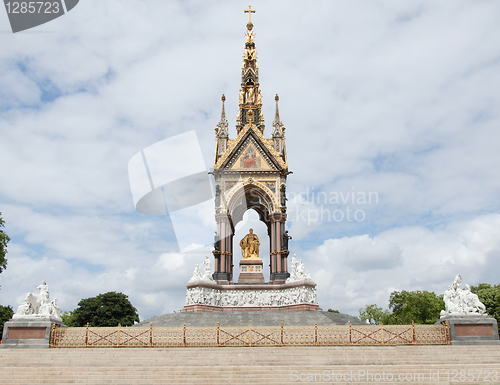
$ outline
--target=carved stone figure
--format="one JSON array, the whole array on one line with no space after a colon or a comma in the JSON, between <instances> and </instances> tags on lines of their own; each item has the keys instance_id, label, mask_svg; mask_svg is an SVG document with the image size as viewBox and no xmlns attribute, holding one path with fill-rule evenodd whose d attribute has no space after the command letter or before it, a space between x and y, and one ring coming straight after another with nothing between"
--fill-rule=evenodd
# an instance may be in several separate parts
<instances>
[{"instance_id":1,"label":"carved stone figure","mask_svg":"<svg viewBox=\"0 0 500 385\"><path fill-rule=\"evenodd\" d=\"M253 233L253 229L250 229L248 234L240 241L240 246L242 251L243 259L255 258L259 259L259 249L260 243L259 239L257 235Z\"/></svg>"},{"instance_id":2,"label":"carved stone figure","mask_svg":"<svg viewBox=\"0 0 500 385\"><path fill-rule=\"evenodd\" d=\"M43 316L60 318L61 313L61 309L57 306L57 298L54 298L50 303L42 304L40 308L40 314Z\"/></svg>"},{"instance_id":3,"label":"carved stone figure","mask_svg":"<svg viewBox=\"0 0 500 385\"><path fill-rule=\"evenodd\" d=\"M310 274L306 271L305 272L304 266L302 260L297 259L295 253L291 260L291 262L290 277L286 279L286 283L304 280L311 280L311 278Z\"/></svg>"},{"instance_id":4,"label":"carved stone figure","mask_svg":"<svg viewBox=\"0 0 500 385\"><path fill-rule=\"evenodd\" d=\"M288 235L288 230L283 234L282 241L282 250L284 251L288 250L288 244L290 239L292 239L292 237Z\"/></svg>"},{"instance_id":5,"label":"carved stone figure","mask_svg":"<svg viewBox=\"0 0 500 385\"><path fill-rule=\"evenodd\" d=\"M262 95L260 90L259 89L257 96L257 104L261 104L262 102Z\"/></svg>"},{"instance_id":6,"label":"carved stone figure","mask_svg":"<svg viewBox=\"0 0 500 385\"><path fill-rule=\"evenodd\" d=\"M201 269L199 265L196 265L196 266L194 270L193 275L191 278L188 282L203 281L209 282L213 282L214 281L212 275L210 263L210 259L207 255L206 258L203 264Z\"/></svg>"},{"instance_id":7,"label":"carved stone figure","mask_svg":"<svg viewBox=\"0 0 500 385\"><path fill-rule=\"evenodd\" d=\"M219 185L216 185L215 191L216 189L215 200L215 207L220 207L221 203L221 189Z\"/></svg>"},{"instance_id":8,"label":"carved stone figure","mask_svg":"<svg viewBox=\"0 0 500 385\"><path fill-rule=\"evenodd\" d=\"M281 185L281 206L286 206L286 200L287 202L286 193L286 187L285 185Z\"/></svg>"},{"instance_id":9,"label":"carved stone figure","mask_svg":"<svg viewBox=\"0 0 500 385\"><path fill-rule=\"evenodd\" d=\"M204 262L204 269L202 279L205 280L209 281L213 281L212 275L210 261L210 259L207 255L206 258Z\"/></svg>"},{"instance_id":10,"label":"carved stone figure","mask_svg":"<svg viewBox=\"0 0 500 385\"><path fill-rule=\"evenodd\" d=\"M61 309L56 305L57 299L49 302L49 288L44 279L41 285L38 286L34 285L39 292L37 293L27 293L24 303L20 304L13 318L40 317L52 317L60 320Z\"/></svg>"},{"instance_id":11,"label":"carved stone figure","mask_svg":"<svg viewBox=\"0 0 500 385\"><path fill-rule=\"evenodd\" d=\"M264 307L275 306L292 305L302 303L317 304L317 296L315 287L305 286L275 290L258 290L236 291L230 290L221 292L221 290L197 286L189 288L186 293L186 305L200 304L227 307L260 306Z\"/></svg>"},{"instance_id":12,"label":"carved stone figure","mask_svg":"<svg viewBox=\"0 0 500 385\"><path fill-rule=\"evenodd\" d=\"M215 251L220 251L221 249L221 243L219 235L215 231L214 242L214 247Z\"/></svg>"},{"instance_id":13,"label":"carved stone figure","mask_svg":"<svg viewBox=\"0 0 500 385\"><path fill-rule=\"evenodd\" d=\"M24 303L19 305L16 314L21 315L29 315L33 314L33 307L31 306L31 302L29 301L28 296L27 296ZM30 292L28 295L31 294Z\"/></svg>"},{"instance_id":14,"label":"carved stone figure","mask_svg":"<svg viewBox=\"0 0 500 385\"><path fill-rule=\"evenodd\" d=\"M45 304L48 303L49 297L49 288L45 280L43 280L41 286L40 284L37 288L36 284L35 287L39 292L38 294L40 298L40 302L41 304Z\"/></svg>"},{"instance_id":15,"label":"carved stone figure","mask_svg":"<svg viewBox=\"0 0 500 385\"><path fill-rule=\"evenodd\" d=\"M239 95L239 104L244 104L244 98L245 92L241 89L240 88Z\"/></svg>"},{"instance_id":16,"label":"carved stone figure","mask_svg":"<svg viewBox=\"0 0 500 385\"><path fill-rule=\"evenodd\" d=\"M469 285L468 284L464 290L460 288L462 280L461 276L457 274L451 286L448 287L444 294L443 299L445 303L445 310L441 311L441 318L450 315L458 315L462 316L471 315L485 314L486 310L485 306L480 301L477 295L471 292Z\"/></svg>"}]
</instances>

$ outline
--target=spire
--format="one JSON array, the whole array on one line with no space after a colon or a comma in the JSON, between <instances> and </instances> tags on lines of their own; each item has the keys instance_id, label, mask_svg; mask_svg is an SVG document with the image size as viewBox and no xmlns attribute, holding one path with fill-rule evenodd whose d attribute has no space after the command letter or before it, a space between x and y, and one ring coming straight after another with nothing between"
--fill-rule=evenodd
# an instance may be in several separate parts
<instances>
[{"instance_id":1,"label":"spire","mask_svg":"<svg viewBox=\"0 0 500 385\"><path fill-rule=\"evenodd\" d=\"M275 118L273 122L273 131L272 136L275 150L285 159L284 138L284 134L285 128L280 120L278 102L280 97L276 94L275 98L276 102Z\"/></svg>"},{"instance_id":2,"label":"spire","mask_svg":"<svg viewBox=\"0 0 500 385\"><path fill-rule=\"evenodd\" d=\"M216 151L216 160L225 152L227 148L228 136L228 122L226 118L225 111L225 96L223 93L222 98L222 107L221 118L215 129L216 133L217 140Z\"/></svg>"},{"instance_id":3,"label":"spire","mask_svg":"<svg viewBox=\"0 0 500 385\"><path fill-rule=\"evenodd\" d=\"M221 99L222 101L222 109L220 122L217 124L216 133L218 138L227 138L228 136L228 122L226 118L225 111L225 95L223 94Z\"/></svg>"},{"instance_id":4,"label":"spire","mask_svg":"<svg viewBox=\"0 0 500 385\"><path fill-rule=\"evenodd\" d=\"M280 120L278 103L279 99L279 97L276 93L275 99L276 103L275 118L273 122L273 138L276 137L282 137L283 135L283 126L281 121Z\"/></svg>"},{"instance_id":5,"label":"spire","mask_svg":"<svg viewBox=\"0 0 500 385\"><path fill-rule=\"evenodd\" d=\"M239 112L237 116L237 123L236 125L238 132L248 123L255 124L263 133L264 127L264 120L261 113L262 99L262 95L259 87L257 57L257 53L254 40L255 36L253 32L253 24L251 21L251 14L256 12L250 8L244 12L249 14L249 20L247 24L247 31L245 37L245 48L243 58L241 87L239 93Z\"/></svg>"}]
</instances>

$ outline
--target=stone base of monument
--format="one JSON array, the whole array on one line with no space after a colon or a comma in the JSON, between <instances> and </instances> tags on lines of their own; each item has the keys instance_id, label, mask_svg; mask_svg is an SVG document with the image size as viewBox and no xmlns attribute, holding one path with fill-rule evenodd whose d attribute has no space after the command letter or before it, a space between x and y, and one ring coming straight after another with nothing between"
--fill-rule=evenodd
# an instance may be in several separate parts
<instances>
[{"instance_id":1,"label":"stone base of monument","mask_svg":"<svg viewBox=\"0 0 500 385\"><path fill-rule=\"evenodd\" d=\"M278 285L272 284L243 284L221 285L215 282L197 281L192 281L187 285L186 304L182 311L187 312L241 311L321 311L317 302L316 285L312 280L303 280Z\"/></svg>"},{"instance_id":2,"label":"stone base of monument","mask_svg":"<svg viewBox=\"0 0 500 385\"><path fill-rule=\"evenodd\" d=\"M262 259L258 258L254 259L251 258L247 259L242 259L239 264L240 266L240 274L238 280L238 284L261 284L265 283L263 272L263 263Z\"/></svg>"},{"instance_id":3,"label":"stone base of monument","mask_svg":"<svg viewBox=\"0 0 500 385\"><path fill-rule=\"evenodd\" d=\"M22 316L24 317L14 318L4 324L1 348L33 348L37 349L50 347L50 343L51 329L53 325L65 327L64 323L60 320L52 317L30 316Z\"/></svg>"},{"instance_id":4,"label":"stone base of monument","mask_svg":"<svg viewBox=\"0 0 500 385\"><path fill-rule=\"evenodd\" d=\"M452 345L500 345L497 321L496 319L486 314L482 315L476 314L478 315L448 315L439 319L436 323L437 324L448 322L450 329L450 339Z\"/></svg>"},{"instance_id":5,"label":"stone base of monument","mask_svg":"<svg viewBox=\"0 0 500 385\"><path fill-rule=\"evenodd\" d=\"M300 304L279 306L259 307L253 307L249 306L241 307L227 307L208 305L194 304L196 305L185 305L181 312L217 312L252 311L292 311L321 311L318 305L306 304Z\"/></svg>"}]
</instances>

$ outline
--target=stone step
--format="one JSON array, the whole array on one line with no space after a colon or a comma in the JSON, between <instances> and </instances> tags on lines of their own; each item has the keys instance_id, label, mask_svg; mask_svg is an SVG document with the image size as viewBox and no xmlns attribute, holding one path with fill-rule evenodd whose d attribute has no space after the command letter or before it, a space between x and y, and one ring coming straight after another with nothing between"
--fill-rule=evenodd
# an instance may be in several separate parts
<instances>
[{"instance_id":1,"label":"stone step","mask_svg":"<svg viewBox=\"0 0 500 385\"><path fill-rule=\"evenodd\" d=\"M305 371L278 373L267 372L263 374L251 372L251 367L245 375L234 374L209 376L205 374L195 375L188 373L183 377L177 376L172 376L167 372L157 375L150 375L134 376L132 371L124 371L124 375L120 377L100 372L99 376L90 377L86 375L66 375L59 373L49 376L16 378L2 377L3 384L28 384L33 385L45 383L60 384L74 383L93 384L103 384L116 383L120 384L189 383L221 384L226 383L261 383L265 384L284 383L295 383L301 377L305 379L299 382L305 382L308 375L324 378L325 374L323 368L309 368ZM462 382L456 375L437 371L431 373L421 372L393 372L371 368L364 368L364 372L353 372L355 381L336 381L343 383L394 383L399 378L406 380L401 382L416 384L449 384L456 383L477 385L489 379L488 383L498 385L499 381L491 381L493 377L484 377L479 380L468 381L465 377ZM393 381L382 381L382 378L391 379ZM367 374L372 376L371 381ZM349 372L348 378L352 378ZM329 371L326 375L331 375ZM332 382L330 376L330 381L323 382Z\"/></svg>"},{"instance_id":2,"label":"stone step","mask_svg":"<svg viewBox=\"0 0 500 385\"><path fill-rule=\"evenodd\" d=\"M97 384L120 383L124 384L181 383L203 383L208 384L239 383L295 383L300 376L305 377L309 374L322 376L331 374L331 368L317 367L311 367L282 371L269 370L264 372L255 372L252 367L248 367L246 373L231 372L227 373L207 372L192 372L190 367L183 374L171 373L167 370L153 374L146 372L138 372L133 368L123 368L120 375L113 373L101 372L97 371L94 375L84 372L77 373L57 372L51 375L45 375L37 373L17 377L0 372L2 383L7 384L27 384L34 385L44 383L61 384L74 383ZM409 371L387 370L387 368L367 367L358 367L352 374L357 377L356 381L336 381L344 383L383 383L382 375L388 379L393 378L390 382L394 383L396 378L406 379L408 383L442 384L461 383L477 384L484 383L486 379L491 384L499 384L496 376L482 377L478 380L469 381L465 378L460 381L460 372L418 369ZM333 370L333 374L348 374L351 379L351 371ZM433 380L432 376L439 376L439 381ZM368 375L373 376L371 382ZM472 369L474 374L477 370Z\"/></svg>"},{"instance_id":3,"label":"stone step","mask_svg":"<svg viewBox=\"0 0 500 385\"><path fill-rule=\"evenodd\" d=\"M472 361L469 356L462 359L441 357L438 361L435 357L430 357L418 358L412 357L393 359L387 357L345 358L340 359L336 358L325 358L323 357L316 359L309 357L298 357L294 359L273 358L273 364L280 365L286 365L292 362L301 362L304 364L314 363L320 365L360 364L374 364L389 363L401 365L414 363L418 364L447 362L451 363L468 361L472 363L495 363L500 361L497 357L488 357L476 356ZM183 360L160 359L154 360L141 358L125 360L113 358L104 358L100 360L85 358L79 359L65 360L61 359L52 361L45 360L32 363L26 360L18 360L10 359L2 360L0 367L13 365L18 366L33 366L42 365L47 366L76 365L81 363L104 366L119 366L133 363L139 365L181 365L189 361L190 365L196 365L207 366L214 365L213 361L196 359L187 357ZM240 365L249 362L257 366L269 364L269 358L265 360L237 360L222 356L217 356L219 360L223 361L225 365Z\"/></svg>"},{"instance_id":4,"label":"stone step","mask_svg":"<svg viewBox=\"0 0 500 385\"><path fill-rule=\"evenodd\" d=\"M306 326L314 327L315 323L321 326L347 325L350 321L352 325L366 325L357 318L346 314L318 311L232 311L230 312L213 312L173 313L156 316L146 320L133 326L142 327L148 327L151 323L157 327L182 327L184 323L188 326L195 327L215 327L218 321L221 327L247 327L248 325L257 326L280 326L281 322L288 326Z\"/></svg>"},{"instance_id":5,"label":"stone step","mask_svg":"<svg viewBox=\"0 0 500 385\"><path fill-rule=\"evenodd\" d=\"M392 376L393 381L384 381L382 377L359 378L355 381L332 381L343 383L374 383L379 384L401 382L416 384L500 384L500 346L399 346L395 347L381 346L353 346L349 347L290 347L176 348L95 348L32 350L0 349L0 384L7 384L127 384L242 384L251 383L274 384L287 384L301 382L310 382L308 375L331 373L370 373L374 376ZM476 375L486 370L497 371L498 377L490 375L489 382L484 378L467 381L467 373ZM400 375L412 381L394 381ZM415 378L417 374L423 375L423 380ZM439 374L439 381L430 379Z\"/></svg>"}]
</instances>

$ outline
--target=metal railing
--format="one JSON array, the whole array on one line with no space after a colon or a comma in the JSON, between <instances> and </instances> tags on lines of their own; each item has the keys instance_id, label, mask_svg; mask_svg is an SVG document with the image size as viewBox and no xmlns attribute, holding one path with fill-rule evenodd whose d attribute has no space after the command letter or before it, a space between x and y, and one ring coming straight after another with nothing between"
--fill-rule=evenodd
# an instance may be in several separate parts
<instances>
[{"instance_id":1,"label":"metal railing","mask_svg":"<svg viewBox=\"0 0 500 385\"><path fill-rule=\"evenodd\" d=\"M128 327L65 327L52 326L50 346L54 348L75 347L203 347L236 346L336 346L359 345L441 345L450 344L449 324L438 325L371 325L318 326L316 322L315 326L287 326L265 327L221 327L218 322L216 327L189 327L185 325L181 328L155 327L151 324L148 328Z\"/></svg>"}]
</instances>

